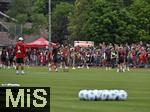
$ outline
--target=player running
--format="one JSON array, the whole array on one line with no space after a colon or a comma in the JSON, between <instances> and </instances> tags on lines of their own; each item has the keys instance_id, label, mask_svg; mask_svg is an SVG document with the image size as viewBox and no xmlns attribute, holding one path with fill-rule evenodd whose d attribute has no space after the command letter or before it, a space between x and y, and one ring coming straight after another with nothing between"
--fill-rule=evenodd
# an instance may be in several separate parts
<instances>
[{"instance_id":1,"label":"player running","mask_svg":"<svg viewBox=\"0 0 150 112\"><path fill-rule=\"evenodd\" d=\"M26 56L26 52L25 43L23 42L23 38L21 37L19 37L19 40L16 44L16 72L17 76L19 73L19 67L21 67L21 74L22 74L26 73L24 71L24 60Z\"/></svg>"}]
</instances>

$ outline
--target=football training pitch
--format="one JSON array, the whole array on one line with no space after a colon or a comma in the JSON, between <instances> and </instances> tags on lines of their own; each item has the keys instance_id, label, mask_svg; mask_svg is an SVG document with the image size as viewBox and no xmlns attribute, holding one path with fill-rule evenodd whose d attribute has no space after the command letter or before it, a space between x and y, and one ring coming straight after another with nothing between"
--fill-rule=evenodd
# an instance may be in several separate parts
<instances>
[{"instance_id":1,"label":"football training pitch","mask_svg":"<svg viewBox=\"0 0 150 112\"><path fill-rule=\"evenodd\" d=\"M149 112L150 110L150 69L134 69L129 72L121 73L117 73L116 70L107 71L104 69L99 68L99 69L95 68L89 69L90 70L84 69L69 70L69 72L64 72L60 71L56 73L57 72L48 72L47 68L45 67L32 67L30 68L26 68L26 74L24 75L17 75L15 74L15 70L11 69L10 70L6 69L0 69L0 84L5 83L17 83L21 85L21 87L51 87L51 112ZM82 89L122 89L127 91L128 93L128 100L126 101L80 101L78 97L78 92Z\"/></svg>"}]
</instances>

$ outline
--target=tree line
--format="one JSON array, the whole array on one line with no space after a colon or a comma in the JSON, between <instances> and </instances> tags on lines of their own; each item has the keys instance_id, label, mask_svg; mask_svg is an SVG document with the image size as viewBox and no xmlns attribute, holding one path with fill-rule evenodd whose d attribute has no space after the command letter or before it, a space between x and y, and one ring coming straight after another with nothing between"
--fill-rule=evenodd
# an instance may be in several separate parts
<instances>
[{"instance_id":1,"label":"tree line","mask_svg":"<svg viewBox=\"0 0 150 112\"><path fill-rule=\"evenodd\" d=\"M89 40L94 41L98 43L103 42L123 43L130 42L130 43L140 41L150 41L150 0L52 0L52 41L59 42L63 42L63 40L71 41L78 40ZM24 27L24 33L37 33L43 30L48 29L48 0L12 0L9 9L7 13L12 17L16 18L18 21L18 23L24 24L27 22L31 22L33 27L26 29Z\"/></svg>"}]
</instances>

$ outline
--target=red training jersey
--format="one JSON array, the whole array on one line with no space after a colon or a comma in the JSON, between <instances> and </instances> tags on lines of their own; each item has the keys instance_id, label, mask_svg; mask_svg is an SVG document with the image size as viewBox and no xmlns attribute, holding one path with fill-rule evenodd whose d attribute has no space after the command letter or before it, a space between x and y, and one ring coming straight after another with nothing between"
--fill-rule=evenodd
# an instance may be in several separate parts
<instances>
[{"instance_id":1,"label":"red training jersey","mask_svg":"<svg viewBox=\"0 0 150 112\"><path fill-rule=\"evenodd\" d=\"M64 53L62 53L63 57L68 57L69 56L69 52L68 48L64 48L62 52Z\"/></svg>"},{"instance_id":2,"label":"red training jersey","mask_svg":"<svg viewBox=\"0 0 150 112\"><path fill-rule=\"evenodd\" d=\"M16 43L16 58L25 58L26 54L26 50L24 42L20 41Z\"/></svg>"}]
</instances>

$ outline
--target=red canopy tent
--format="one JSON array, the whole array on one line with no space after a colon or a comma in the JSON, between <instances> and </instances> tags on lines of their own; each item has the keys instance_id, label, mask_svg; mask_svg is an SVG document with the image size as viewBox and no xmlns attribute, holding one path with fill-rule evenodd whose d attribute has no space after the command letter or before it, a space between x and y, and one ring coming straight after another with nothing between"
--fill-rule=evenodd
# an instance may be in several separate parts
<instances>
[{"instance_id":1,"label":"red canopy tent","mask_svg":"<svg viewBox=\"0 0 150 112\"><path fill-rule=\"evenodd\" d=\"M49 43L45 38L42 37L30 43L27 43L26 46L28 48L41 48L48 47ZM52 47L56 46L56 44L51 42L51 47Z\"/></svg>"}]
</instances>

